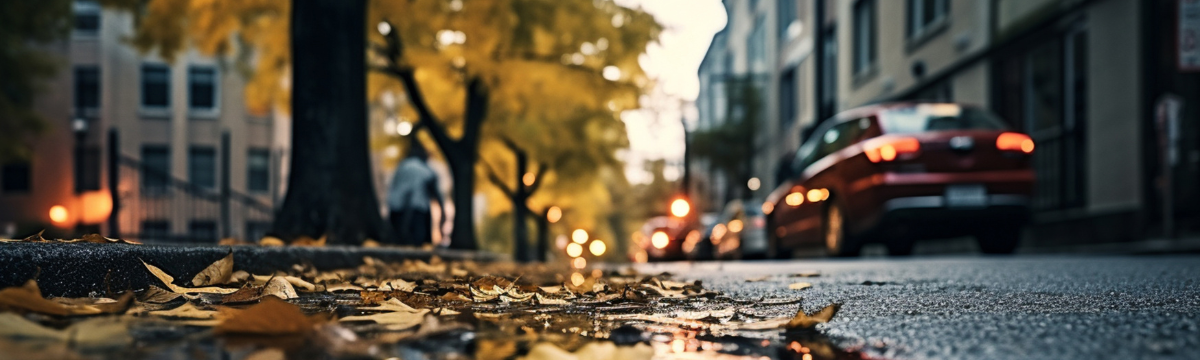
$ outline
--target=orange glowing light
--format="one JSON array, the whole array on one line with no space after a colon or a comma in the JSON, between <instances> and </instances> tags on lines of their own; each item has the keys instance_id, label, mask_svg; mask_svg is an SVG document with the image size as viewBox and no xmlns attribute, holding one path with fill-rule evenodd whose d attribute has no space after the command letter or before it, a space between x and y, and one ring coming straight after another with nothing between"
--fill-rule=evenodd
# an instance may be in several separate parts
<instances>
[{"instance_id":1,"label":"orange glowing light","mask_svg":"<svg viewBox=\"0 0 1200 360\"><path fill-rule=\"evenodd\" d=\"M679 353L684 352L686 348L684 340L680 339L674 339L671 343L671 348L673 353Z\"/></svg>"},{"instance_id":2,"label":"orange glowing light","mask_svg":"<svg viewBox=\"0 0 1200 360\"><path fill-rule=\"evenodd\" d=\"M112 199L108 191L91 191L82 193L80 198L81 212L78 216L80 217L79 221L84 223L93 224L101 223L108 219L112 211Z\"/></svg>"},{"instance_id":3,"label":"orange glowing light","mask_svg":"<svg viewBox=\"0 0 1200 360\"><path fill-rule=\"evenodd\" d=\"M562 209L557 206L551 206L547 211L547 220L551 223L556 223L561 219L563 214Z\"/></svg>"},{"instance_id":4,"label":"orange glowing light","mask_svg":"<svg viewBox=\"0 0 1200 360\"><path fill-rule=\"evenodd\" d=\"M728 230L725 224L716 224L713 229L711 236L711 240L714 245L719 244Z\"/></svg>"},{"instance_id":5,"label":"orange glowing light","mask_svg":"<svg viewBox=\"0 0 1200 360\"><path fill-rule=\"evenodd\" d=\"M52 222L61 225L65 224L68 220L69 214L66 208L60 205L56 205L51 207L49 211L49 216Z\"/></svg>"},{"instance_id":6,"label":"orange glowing light","mask_svg":"<svg viewBox=\"0 0 1200 360\"><path fill-rule=\"evenodd\" d=\"M676 217L685 217L690 211L690 204L686 200L682 199L676 199L671 203L670 208L671 213Z\"/></svg>"},{"instance_id":7,"label":"orange glowing light","mask_svg":"<svg viewBox=\"0 0 1200 360\"><path fill-rule=\"evenodd\" d=\"M822 188L821 190L820 188L821 194L821 196L820 200L823 201L827 200L829 198L830 194L829 190L827 189Z\"/></svg>"},{"instance_id":8,"label":"orange glowing light","mask_svg":"<svg viewBox=\"0 0 1200 360\"><path fill-rule=\"evenodd\" d=\"M585 279L584 275L578 272L576 272L571 275L571 282L574 286L578 286L582 285L585 280Z\"/></svg>"},{"instance_id":9,"label":"orange glowing light","mask_svg":"<svg viewBox=\"0 0 1200 360\"><path fill-rule=\"evenodd\" d=\"M737 233L742 231L744 226L743 221L736 219L732 220L728 223L728 230L731 232Z\"/></svg>"},{"instance_id":10,"label":"orange glowing light","mask_svg":"<svg viewBox=\"0 0 1200 360\"><path fill-rule=\"evenodd\" d=\"M871 162L876 163L883 161L892 161L898 158L901 154L916 153L920 148L920 142L916 138L906 137L883 136L868 140L863 143L863 152Z\"/></svg>"},{"instance_id":11,"label":"orange glowing light","mask_svg":"<svg viewBox=\"0 0 1200 360\"><path fill-rule=\"evenodd\" d=\"M774 207L773 203L768 202L764 202L762 206L762 212L766 215L770 215L773 211Z\"/></svg>"},{"instance_id":12,"label":"orange glowing light","mask_svg":"<svg viewBox=\"0 0 1200 360\"><path fill-rule=\"evenodd\" d=\"M587 263L586 259L585 259L581 257L577 257L572 262L573 266L577 269L582 269L586 267Z\"/></svg>"},{"instance_id":13,"label":"orange glowing light","mask_svg":"<svg viewBox=\"0 0 1200 360\"><path fill-rule=\"evenodd\" d=\"M1035 148L1035 144L1031 138L1024 134L1010 132L1006 132L999 135L996 141L996 145L998 150L1019 151L1028 154L1032 153Z\"/></svg>"},{"instance_id":14,"label":"orange glowing light","mask_svg":"<svg viewBox=\"0 0 1200 360\"><path fill-rule=\"evenodd\" d=\"M802 204L804 200L804 195L799 192L793 192L788 194L785 198L785 203L790 206L796 207Z\"/></svg>"},{"instance_id":15,"label":"orange glowing light","mask_svg":"<svg viewBox=\"0 0 1200 360\"><path fill-rule=\"evenodd\" d=\"M810 189L807 193L807 200L810 202L815 202L820 201L822 197L822 193L820 189Z\"/></svg>"},{"instance_id":16,"label":"orange glowing light","mask_svg":"<svg viewBox=\"0 0 1200 360\"><path fill-rule=\"evenodd\" d=\"M566 248L566 253L571 257L579 257L583 252L583 248L581 244L575 243L569 243Z\"/></svg>"},{"instance_id":17,"label":"orange glowing light","mask_svg":"<svg viewBox=\"0 0 1200 360\"><path fill-rule=\"evenodd\" d=\"M571 238L573 242L580 244L585 243L588 239L588 234L585 230L581 229L577 229L573 231Z\"/></svg>"},{"instance_id":18,"label":"orange glowing light","mask_svg":"<svg viewBox=\"0 0 1200 360\"><path fill-rule=\"evenodd\" d=\"M595 256L599 256L603 255L606 251L606 244L602 240L596 239L598 240L593 240L589 247L589 251Z\"/></svg>"},{"instance_id":19,"label":"orange glowing light","mask_svg":"<svg viewBox=\"0 0 1200 360\"><path fill-rule=\"evenodd\" d=\"M661 231L656 231L651 237L651 245L658 249L663 249L669 244L670 240L667 234Z\"/></svg>"},{"instance_id":20,"label":"orange glowing light","mask_svg":"<svg viewBox=\"0 0 1200 360\"><path fill-rule=\"evenodd\" d=\"M536 179L536 175L532 173L527 173L522 176L522 181L524 185L528 186L532 186Z\"/></svg>"}]
</instances>

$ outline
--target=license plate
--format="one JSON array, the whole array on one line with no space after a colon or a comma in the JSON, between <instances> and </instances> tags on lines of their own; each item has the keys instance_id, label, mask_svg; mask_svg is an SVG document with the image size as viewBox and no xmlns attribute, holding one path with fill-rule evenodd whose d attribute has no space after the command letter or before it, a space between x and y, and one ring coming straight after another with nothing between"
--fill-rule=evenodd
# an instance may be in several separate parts
<instances>
[{"instance_id":1,"label":"license plate","mask_svg":"<svg viewBox=\"0 0 1200 360\"><path fill-rule=\"evenodd\" d=\"M945 195L946 205L949 207L982 207L987 205L987 195L984 186L980 185L951 185L946 188Z\"/></svg>"}]
</instances>

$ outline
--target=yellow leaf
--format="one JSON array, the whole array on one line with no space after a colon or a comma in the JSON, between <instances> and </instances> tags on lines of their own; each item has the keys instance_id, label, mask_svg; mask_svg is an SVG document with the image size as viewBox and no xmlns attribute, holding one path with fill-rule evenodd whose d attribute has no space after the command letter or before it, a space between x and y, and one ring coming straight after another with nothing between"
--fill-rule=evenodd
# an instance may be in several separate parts
<instances>
[{"instance_id":1,"label":"yellow leaf","mask_svg":"<svg viewBox=\"0 0 1200 360\"><path fill-rule=\"evenodd\" d=\"M48 300L42 297L40 290L35 281L30 280L22 287L11 287L0 290L0 308L34 312L44 314L65 316L70 315L89 315L103 313L101 309L91 305L70 305Z\"/></svg>"},{"instance_id":2,"label":"yellow leaf","mask_svg":"<svg viewBox=\"0 0 1200 360\"><path fill-rule=\"evenodd\" d=\"M212 287L194 288L187 288L173 284L174 278L159 268L142 261L145 266L151 273L153 275L167 286L171 291L182 294L189 293L205 293L228 294L238 291L237 289L229 288Z\"/></svg>"},{"instance_id":3,"label":"yellow leaf","mask_svg":"<svg viewBox=\"0 0 1200 360\"><path fill-rule=\"evenodd\" d=\"M803 290L811 287L813 285L812 284L805 282L798 282L789 285L789 289L796 290Z\"/></svg>"},{"instance_id":4,"label":"yellow leaf","mask_svg":"<svg viewBox=\"0 0 1200 360\"><path fill-rule=\"evenodd\" d=\"M167 310L151 311L148 314L161 317L200 320L204 320L215 319L218 312L211 310L205 310L197 308L190 303L185 303L175 308Z\"/></svg>"},{"instance_id":5,"label":"yellow leaf","mask_svg":"<svg viewBox=\"0 0 1200 360\"><path fill-rule=\"evenodd\" d=\"M205 286L223 284L230 282L233 271L233 257L232 250L224 257L211 264L199 273L195 275L192 281L192 286Z\"/></svg>"},{"instance_id":6,"label":"yellow leaf","mask_svg":"<svg viewBox=\"0 0 1200 360\"><path fill-rule=\"evenodd\" d=\"M820 323L826 323L830 321L840 308L840 304L834 303L811 315L805 314L802 307L798 312L793 319L788 322L784 327L788 329L808 329Z\"/></svg>"}]
</instances>

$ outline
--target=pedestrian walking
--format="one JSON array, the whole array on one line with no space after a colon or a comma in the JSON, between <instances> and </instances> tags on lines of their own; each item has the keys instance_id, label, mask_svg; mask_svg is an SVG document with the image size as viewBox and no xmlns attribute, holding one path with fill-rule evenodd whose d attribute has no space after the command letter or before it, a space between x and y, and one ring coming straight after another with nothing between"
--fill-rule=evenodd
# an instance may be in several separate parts
<instances>
[{"instance_id":1,"label":"pedestrian walking","mask_svg":"<svg viewBox=\"0 0 1200 360\"><path fill-rule=\"evenodd\" d=\"M425 149L417 140L413 139L408 154L396 167L387 196L387 204L389 211L389 219L394 229L396 237L393 242L400 245L421 246L430 243L433 239L433 232L436 227L439 232L446 219L445 203L438 188L437 173L428 165L428 155ZM440 211L439 224L434 227L431 209L433 201L437 201L437 207Z\"/></svg>"}]
</instances>

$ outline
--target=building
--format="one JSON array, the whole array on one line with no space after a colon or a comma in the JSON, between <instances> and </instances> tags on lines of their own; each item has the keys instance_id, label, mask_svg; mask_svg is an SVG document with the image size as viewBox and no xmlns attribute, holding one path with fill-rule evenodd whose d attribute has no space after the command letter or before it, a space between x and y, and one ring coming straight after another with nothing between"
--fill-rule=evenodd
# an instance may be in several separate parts
<instances>
[{"instance_id":1,"label":"building","mask_svg":"<svg viewBox=\"0 0 1200 360\"><path fill-rule=\"evenodd\" d=\"M810 115L816 123L843 110L874 103L909 100L951 101L985 106L999 114L1015 129L1029 133L1037 143L1034 165L1038 175L1032 231L1035 244L1052 245L1074 242L1118 242L1171 235L1200 233L1200 142L1200 56L1195 35L1200 29L1200 5L1190 1L1158 0L828 0L795 1L802 24L821 18L819 31L803 31L814 38L811 53L798 73L797 126L773 128L768 120L762 127L783 138L762 143L785 152L794 151L795 144L788 141L803 133ZM749 56L727 46L713 46L700 75L713 74L719 57L738 59ZM720 35L735 39L740 9L773 2L726 0L731 25ZM785 72L787 47L778 47L773 80ZM705 97L703 91L697 105L713 119L716 95ZM791 90L778 86L775 94L784 94ZM775 155L755 159L756 164Z\"/></svg>"},{"instance_id":2,"label":"building","mask_svg":"<svg viewBox=\"0 0 1200 360\"><path fill-rule=\"evenodd\" d=\"M27 163L5 164L0 171L0 236L23 236L46 227L47 235L66 236L95 232L145 241L214 242L223 237L257 238L268 229L276 200L280 197L280 169L286 149L287 129L272 117L250 115L243 103L243 81L231 63L189 51L169 62L153 54L141 54L123 40L134 32L132 14L100 8L96 1L75 1L75 30L67 40L48 49L65 60L58 77L50 81L35 106L47 121L49 130L36 139L33 158Z\"/></svg>"},{"instance_id":3,"label":"building","mask_svg":"<svg viewBox=\"0 0 1200 360\"><path fill-rule=\"evenodd\" d=\"M691 194L700 194L705 210L718 211L729 201L736 199L760 199L779 183L779 165L799 148L801 130L813 127L817 121L816 104L811 98L815 86L817 61L814 57L815 30L814 11L803 2L780 0L738 1L724 1L729 20L725 29L716 34L698 72L701 88L697 103L699 118L695 131L709 130L750 113L756 129L753 133L752 154L743 173L732 175L712 168L705 159L693 159L690 171L694 172ZM749 99L744 93L751 89L756 95ZM706 146L728 146L728 144L702 144ZM753 111L745 107L757 107Z\"/></svg>"}]
</instances>

